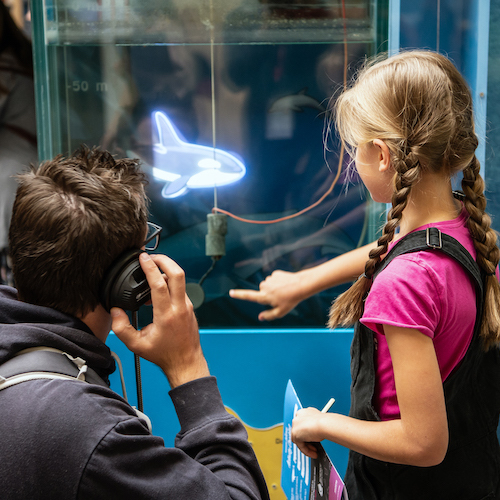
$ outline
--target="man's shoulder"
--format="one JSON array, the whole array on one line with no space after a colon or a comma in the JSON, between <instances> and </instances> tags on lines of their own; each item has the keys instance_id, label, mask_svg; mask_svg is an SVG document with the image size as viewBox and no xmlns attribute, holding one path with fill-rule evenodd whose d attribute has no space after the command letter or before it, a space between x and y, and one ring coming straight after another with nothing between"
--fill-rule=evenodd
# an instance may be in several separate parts
<instances>
[{"instance_id":1,"label":"man's shoulder","mask_svg":"<svg viewBox=\"0 0 500 500\"><path fill-rule=\"evenodd\" d=\"M12 493L7 493L6 498L43 498L75 498L84 473L100 444L112 436L115 443L123 433L148 435L147 425L137 418L133 409L119 395L104 387L72 380L45 379L24 382L0 391L0 433L2 437L2 446L0 450L0 484L9 483ZM64 471L64 481L61 481L61 471ZM19 495L21 488L24 493Z\"/></svg>"},{"instance_id":2,"label":"man's shoulder","mask_svg":"<svg viewBox=\"0 0 500 500\"><path fill-rule=\"evenodd\" d=\"M119 423L137 417L134 409L120 396L111 389L94 384L73 380L44 379L28 381L6 389L0 392L0 414L3 418L14 419L23 418L27 415L35 416L40 425L42 420L47 421L62 434L74 435L75 428L86 429L87 439L93 434L99 435L107 432Z\"/></svg>"}]
</instances>

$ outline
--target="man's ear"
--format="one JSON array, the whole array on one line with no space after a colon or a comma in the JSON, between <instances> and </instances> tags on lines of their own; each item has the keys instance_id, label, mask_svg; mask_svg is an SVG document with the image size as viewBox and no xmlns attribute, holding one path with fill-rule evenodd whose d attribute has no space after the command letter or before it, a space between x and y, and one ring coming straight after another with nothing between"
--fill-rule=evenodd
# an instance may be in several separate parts
<instances>
[{"instance_id":1,"label":"man's ear","mask_svg":"<svg viewBox=\"0 0 500 500\"><path fill-rule=\"evenodd\" d=\"M373 140L373 145L378 148L379 162L379 172L383 172L387 171L390 167L391 162L390 153L389 149L387 145L384 141L379 139Z\"/></svg>"}]
</instances>

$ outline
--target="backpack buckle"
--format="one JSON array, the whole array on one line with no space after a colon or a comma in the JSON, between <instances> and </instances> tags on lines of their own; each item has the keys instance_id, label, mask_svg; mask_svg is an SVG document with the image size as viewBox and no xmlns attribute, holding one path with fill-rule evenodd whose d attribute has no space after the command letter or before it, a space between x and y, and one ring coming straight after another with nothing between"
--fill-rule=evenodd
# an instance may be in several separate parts
<instances>
[{"instance_id":1,"label":"backpack buckle","mask_svg":"<svg viewBox=\"0 0 500 500\"><path fill-rule=\"evenodd\" d=\"M426 231L426 243L428 247L435 249L441 249L442 247L442 240L441 231L438 229L434 227L429 227Z\"/></svg>"}]
</instances>

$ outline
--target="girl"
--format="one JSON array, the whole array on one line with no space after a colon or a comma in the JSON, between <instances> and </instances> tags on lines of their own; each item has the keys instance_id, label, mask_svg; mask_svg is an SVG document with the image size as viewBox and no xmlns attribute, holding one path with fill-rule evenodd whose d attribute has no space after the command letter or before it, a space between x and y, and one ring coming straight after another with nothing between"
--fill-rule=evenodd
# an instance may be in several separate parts
<instances>
[{"instance_id":1,"label":"girl","mask_svg":"<svg viewBox=\"0 0 500 500\"><path fill-rule=\"evenodd\" d=\"M500 499L500 451L496 433L500 403L500 365L498 344L500 339L500 293L496 270L500 255L485 207L484 187L475 153L478 141L474 132L471 95L463 78L449 60L436 53L413 50L364 67L353 86L344 92L334 103L339 134L354 156L358 173L375 201L393 204L379 242L345 255L326 264L333 277L315 280L319 270L309 272L309 291L340 282L359 267L364 254L370 250L362 275L349 290L340 296L331 307L329 327L357 323L352 351L352 396L350 416L325 414L310 408L299 411L293 423L292 439L309 457L317 456L313 443L328 439L351 449L345 481L351 500L390 499ZM406 244L414 233L430 228L438 237L429 245L436 248L398 255L386 266L383 257L397 244ZM463 265L442 250L455 246L445 235L455 238L477 262L483 277L484 295ZM276 318L283 312L269 290L280 288L276 283L297 279L283 273L249 297L232 291L232 296L271 304ZM452 195L451 176L462 171L463 202ZM300 291L288 300L286 308L304 298L309 292Z\"/></svg>"}]
</instances>

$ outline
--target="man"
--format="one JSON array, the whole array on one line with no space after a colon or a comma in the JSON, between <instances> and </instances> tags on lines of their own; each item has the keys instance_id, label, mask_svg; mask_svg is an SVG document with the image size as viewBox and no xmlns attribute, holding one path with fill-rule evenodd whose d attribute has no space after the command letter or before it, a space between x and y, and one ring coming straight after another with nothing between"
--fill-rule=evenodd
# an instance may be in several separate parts
<instances>
[{"instance_id":1,"label":"man","mask_svg":"<svg viewBox=\"0 0 500 500\"><path fill-rule=\"evenodd\" d=\"M215 380L210 374L200 345L198 329L192 306L185 293L185 280L183 270L167 256L141 253L139 260L151 289L154 321L139 332L132 327L125 312L117 307L107 311L101 302L100 289L106 271L118 257L128 250L143 248L147 227L147 213L144 177L135 159L116 160L107 152L83 148L68 159L60 156L20 176L9 235L16 289L0 286L0 376L4 367L40 347L64 351L79 368L78 377L95 372L98 380L107 380L115 365L105 341L110 329L135 353L159 366L165 374L172 388L170 392L181 426L174 448L166 448L161 438L151 435L143 418L139 418L132 407L105 384L82 382L73 378L39 378L2 388L0 378L0 497L8 499L189 499L267 499L268 495L264 480L242 425L225 411Z\"/></svg>"}]
</instances>

